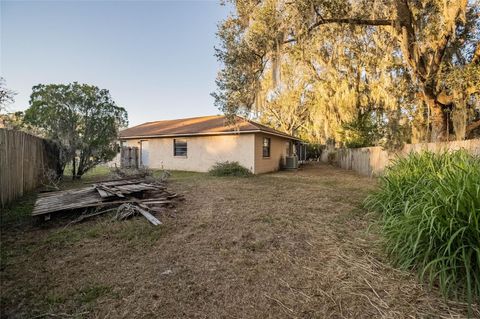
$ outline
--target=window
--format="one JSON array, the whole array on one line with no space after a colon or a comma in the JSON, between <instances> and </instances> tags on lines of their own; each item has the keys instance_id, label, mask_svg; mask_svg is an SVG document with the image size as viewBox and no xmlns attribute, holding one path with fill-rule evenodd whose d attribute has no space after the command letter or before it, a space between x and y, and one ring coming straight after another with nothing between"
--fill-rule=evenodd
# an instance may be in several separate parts
<instances>
[{"instance_id":1,"label":"window","mask_svg":"<svg viewBox=\"0 0 480 319\"><path fill-rule=\"evenodd\" d=\"M174 156L187 156L187 140L185 139L174 139Z\"/></svg>"},{"instance_id":2,"label":"window","mask_svg":"<svg viewBox=\"0 0 480 319\"><path fill-rule=\"evenodd\" d=\"M270 149L271 139L269 138L264 138L263 141L263 157L270 157Z\"/></svg>"}]
</instances>

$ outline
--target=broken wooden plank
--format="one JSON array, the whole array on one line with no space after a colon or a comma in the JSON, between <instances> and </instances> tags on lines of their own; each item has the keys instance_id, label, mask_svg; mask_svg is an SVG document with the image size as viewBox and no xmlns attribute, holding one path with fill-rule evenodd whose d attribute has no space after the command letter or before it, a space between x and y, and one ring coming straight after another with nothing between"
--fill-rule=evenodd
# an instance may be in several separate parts
<instances>
[{"instance_id":1,"label":"broken wooden plank","mask_svg":"<svg viewBox=\"0 0 480 319\"><path fill-rule=\"evenodd\" d=\"M139 207L137 207L137 210L151 223L156 226L163 224L160 221L151 214L145 210Z\"/></svg>"},{"instance_id":2,"label":"broken wooden plank","mask_svg":"<svg viewBox=\"0 0 480 319\"><path fill-rule=\"evenodd\" d=\"M123 198L126 196L120 191L115 188L109 187L107 187L103 185L94 185L98 192L99 192L100 196L105 198L110 197L115 197L115 196Z\"/></svg>"},{"instance_id":3,"label":"broken wooden plank","mask_svg":"<svg viewBox=\"0 0 480 319\"><path fill-rule=\"evenodd\" d=\"M113 196L112 195L112 194L98 187L96 187L96 189L101 197L104 198Z\"/></svg>"},{"instance_id":4,"label":"broken wooden plank","mask_svg":"<svg viewBox=\"0 0 480 319\"><path fill-rule=\"evenodd\" d=\"M133 180L135 181L130 181L126 183L122 182L122 183L118 182L112 183L104 183L94 184L94 186L99 192L102 197L110 197L114 196L123 197L128 194L144 192L150 190L163 190L165 186L161 186L153 184L147 183L141 180Z\"/></svg>"},{"instance_id":5,"label":"broken wooden plank","mask_svg":"<svg viewBox=\"0 0 480 319\"><path fill-rule=\"evenodd\" d=\"M100 207L112 205L118 205L126 203L134 203L138 201L136 198L125 198L124 200L110 201L97 201L92 203L86 204L73 203L68 205L60 206L57 205L49 208L42 207L38 209L33 209L32 216L47 214L53 212L57 212L67 210L86 208L93 207Z\"/></svg>"},{"instance_id":6,"label":"broken wooden plank","mask_svg":"<svg viewBox=\"0 0 480 319\"><path fill-rule=\"evenodd\" d=\"M142 200L142 203L149 205L147 204L170 204L173 202L171 201L158 201L146 200Z\"/></svg>"},{"instance_id":7,"label":"broken wooden plank","mask_svg":"<svg viewBox=\"0 0 480 319\"><path fill-rule=\"evenodd\" d=\"M109 186L119 185L133 183L137 183L145 181L145 179L135 178L126 178L124 179L117 179L107 180L95 181L96 184L103 184ZM91 184L91 182L86 182L86 184Z\"/></svg>"},{"instance_id":8,"label":"broken wooden plank","mask_svg":"<svg viewBox=\"0 0 480 319\"><path fill-rule=\"evenodd\" d=\"M94 183L92 186L79 189L60 191L40 194L31 215L33 216L49 214L53 212L88 208L93 207L100 207L118 205L129 203L134 203L138 206L143 208L143 214L154 226L162 223L149 213L149 206L145 205L172 205L174 198L182 199L183 195L179 195L167 191L165 184L153 183L149 183L146 179L138 179L118 180L114 180Z\"/></svg>"},{"instance_id":9,"label":"broken wooden plank","mask_svg":"<svg viewBox=\"0 0 480 319\"><path fill-rule=\"evenodd\" d=\"M40 194L35 204L35 206L31 214L33 216L40 215L61 210L74 209L80 208L100 202L101 198L93 187L88 187L77 190L62 191L50 193Z\"/></svg>"}]
</instances>

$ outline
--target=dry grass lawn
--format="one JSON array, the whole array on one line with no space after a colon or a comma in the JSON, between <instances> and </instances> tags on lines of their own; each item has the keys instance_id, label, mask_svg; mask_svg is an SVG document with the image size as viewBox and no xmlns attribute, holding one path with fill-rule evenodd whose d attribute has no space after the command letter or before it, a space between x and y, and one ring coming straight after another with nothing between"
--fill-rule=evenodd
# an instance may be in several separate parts
<instances>
[{"instance_id":1,"label":"dry grass lawn","mask_svg":"<svg viewBox=\"0 0 480 319\"><path fill-rule=\"evenodd\" d=\"M374 186L374 180L324 165L308 167L298 172L283 172L247 178L221 178L192 173L174 173L169 188L185 194L186 201L177 208L176 214L158 216L165 224L156 228L140 217L121 222L112 222L108 216L66 227L71 218L59 218L43 224L26 223L2 224L1 302L2 318L13 318L283 318L457 318L466 316L466 305L453 302L444 303L437 292L419 284L413 275L390 268L381 252L374 228L368 228L374 218L361 209L361 204L366 195ZM35 197L31 195L19 204L28 212Z\"/></svg>"}]
</instances>

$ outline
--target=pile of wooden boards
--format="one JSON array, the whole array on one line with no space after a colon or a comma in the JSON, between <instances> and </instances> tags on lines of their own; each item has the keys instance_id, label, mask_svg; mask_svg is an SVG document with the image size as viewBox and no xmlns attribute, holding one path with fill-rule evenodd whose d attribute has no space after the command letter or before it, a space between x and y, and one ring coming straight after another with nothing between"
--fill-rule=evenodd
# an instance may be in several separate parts
<instances>
[{"instance_id":1,"label":"pile of wooden boards","mask_svg":"<svg viewBox=\"0 0 480 319\"><path fill-rule=\"evenodd\" d=\"M44 216L46 220L50 219L50 214L54 212L86 209L95 208L95 212L79 217L84 220L86 217L98 215L104 212L112 211L112 207L117 207L128 203L131 212L137 212L142 215L154 225L158 225L162 223L149 212L152 211L161 211L167 208L175 207L175 202L179 200L183 200L183 196L168 191L164 182L153 181L148 181L145 179L134 178L132 179L123 179L98 182L89 186L78 189L43 193L39 195L32 212L32 216ZM109 208L102 211L101 208Z\"/></svg>"}]
</instances>

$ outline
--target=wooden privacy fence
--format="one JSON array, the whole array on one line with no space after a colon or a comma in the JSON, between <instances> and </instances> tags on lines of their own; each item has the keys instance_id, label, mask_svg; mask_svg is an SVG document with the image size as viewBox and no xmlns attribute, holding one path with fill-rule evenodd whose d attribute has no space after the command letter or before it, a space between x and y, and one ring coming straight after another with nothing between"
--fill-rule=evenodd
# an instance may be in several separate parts
<instances>
[{"instance_id":1,"label":"wooden privacy fence","mask_svg":"<svg viewBox=\"0 0 480 319\"><path fill-rule=\"evenodd\" d=\"M336 163L342 168L357 171L360 175L373 176L381 174L387 165L397 156L405 156L412 152L417 152L426 150L437 153L462 149L466 150L472 154L480 156L480 139L473 139L471 140L433 143L407 144L400 150L395 152L389 153L381 147L369 147L352 149L348 148L340 149L336 149ZM327 153L322 157L322 161L327 161Z\"/></svg>"},{"instance_id":2,"label":"wooden privacy fence","mask_svg":"<svg viewBox=\"0 0 480 319\"><path fill-rule=\"evenodd\" d=\"M58 173L59 159L59 150L57 146L51 142L41 138L19 131L3 129L0 128L0 204L3 208L7 203L40 186L44 180L47 170L53 170Z\"/></svg>"}]
</instances>

